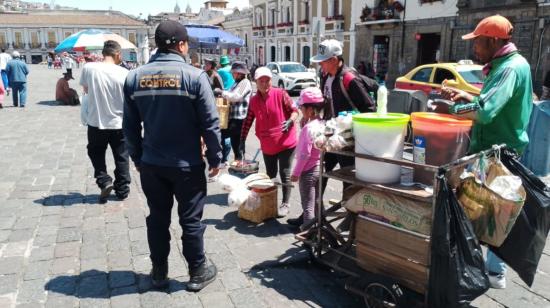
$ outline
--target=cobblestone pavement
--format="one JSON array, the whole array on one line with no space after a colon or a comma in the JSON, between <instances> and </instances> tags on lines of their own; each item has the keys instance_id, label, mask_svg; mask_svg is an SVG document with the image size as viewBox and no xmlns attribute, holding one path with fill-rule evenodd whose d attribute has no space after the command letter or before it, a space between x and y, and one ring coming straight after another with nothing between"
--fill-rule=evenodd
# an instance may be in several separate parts
<instances>
[{"instance_id":1,"label":"cobblestone pavement","mask_svg":"<svg viewBox=\"0 0 550 308\"><path fill-rule=\"evenodd\" d=\"M185 262L181 255L180 231L175 214L171 229L172 241L170 259L170 286L167 292L151 291L147 275L150 269L145 223L148 212L137 174L134 169L130 197L122 202L112 199L105 205L97 204L98 190L92 177L93 170L86 154L86 129L79 124L79 107L59 106L53 101L55 83L61 72L33 64L29 82L29 100L26 109L7 107L0 111L0 307L303 307L362 307L362 299L344 290L344 276L311 265L304 250L296 242L284 219L272 220L257 226L238 220L235 209L226 206L226 194L215 184L209 184L209 196L203 219L208 226L205 236L208 257L219 267L219 278L200 293L187 292L184 285L188 278ZM546 248L533 289L527 288L512 272L506 291L491 290L473 304L480 307L550 307L550 247ZM294 191L292 215L298 215L298 194ZM329 183L329 194L335 195L340 187L340 183ZM251 153L258 145L250 135L248 146ZM11 97L7 97L3 106L11 106ZM75 79L79 78L79 70L75 68ZM112 171L113 162L111 158L108 163Z\"/></svg>"}]
</instances>

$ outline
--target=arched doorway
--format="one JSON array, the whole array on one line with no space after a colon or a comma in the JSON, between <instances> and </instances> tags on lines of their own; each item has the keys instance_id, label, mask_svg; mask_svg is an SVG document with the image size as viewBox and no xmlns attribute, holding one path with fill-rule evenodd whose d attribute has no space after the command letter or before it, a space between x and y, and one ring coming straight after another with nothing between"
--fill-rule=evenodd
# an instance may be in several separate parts
<instances>
[{"instance_id":1,"label":"arched doorway","mask_svg":"<svg viewBox=\"0 0 550 308\"><path fill-rule=\"evenodd\" d=\"M290 46L285 46L284 50L285 60L286 61L291 61L291 50Z\"/></svg>"},{"instance_id":2,"label":"arched doorway","mask_svg":"<svg viewBox=\"0 0 550 308\"><path fill-rule=\"evenodd\" d=\"M311 66L310 65L310 60L311 54L310 47L308 46L303 46L302 51L302 64L307 67Z\"/></svg>"},{"instance_id":3,"label":"arched doorway","mask_svg":"<svg viewBox=\"0 0 550 308\"><path fill-rule=\"evenodd\" d=\"M270 49L271 53L270 51L270 56L271 62L275 62L276 60L276 48L275 46L271 46Z\"/></svg>"}]
</instances>

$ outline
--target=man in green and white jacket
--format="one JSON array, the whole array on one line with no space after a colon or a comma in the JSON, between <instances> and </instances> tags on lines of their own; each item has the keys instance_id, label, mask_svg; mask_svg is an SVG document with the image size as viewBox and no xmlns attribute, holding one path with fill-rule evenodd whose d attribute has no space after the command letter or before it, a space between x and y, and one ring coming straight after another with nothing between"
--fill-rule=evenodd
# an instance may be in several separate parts
<instances>
[{"instance_id":1,"label":"man in green and white jacket","mask_svg":"<svg viewBox=\"0 0 550 308\"><path fill-rule=\"evenodd\" d=\"M473 39L474 54L485 65L483 69L486 76L480 95L475 97L463 91L446 87L442 88L442 97L458 102L450 108L450 112L457 115L474 121L469 152L473 153L488 149L494 144L504 143L521 154L529 142L527 132L532 107L533 97L532 83L530 67L525 58L519 54L515 45L510 41L513 27L507 19L499 15L495 15L483 19L472 33L467 34L461 37L465 40ZM506 265L495 255L488 250L486 264L492 288L506 288L505 276Z\"/></svg>"}]
</instances>

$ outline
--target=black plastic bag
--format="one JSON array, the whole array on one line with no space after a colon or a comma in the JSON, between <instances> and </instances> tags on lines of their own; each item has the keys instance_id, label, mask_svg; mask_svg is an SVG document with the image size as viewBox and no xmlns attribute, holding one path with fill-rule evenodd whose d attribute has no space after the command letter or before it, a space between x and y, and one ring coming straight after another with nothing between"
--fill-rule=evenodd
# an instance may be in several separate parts
<instances>
[{"instance_id":1,"label":"black plastic bag","mask_svg":"<svg viewBox=\"0 0 550 308\"><path fill-rule=\"evenodd\" d=\"M428 295L428 301L429 307L463 307L488 290L489 284L482 251L471 224L447 182L446 177L440 176L438 183L438 190L436 206L432 227L431 248L431 260Z\"/></svg>"},{"instance_id":2,"label":"black plastic bag","mask_svg":"<svg viewBox=\"0 0 550 308\"><path fill-rule=\"evenodd\" d=\"M492 251L517 272L520 277L528 286L532 285L538 264L543 251L550 228L550 188L528 169L520 163L519 158L515 153L509 150L503 150L501 153L501 160L506 167L515 175L521 177L523 185L527 193L527 197L521 212L508 236L500 247L489 247Z\"/></svg>"}]
</instances>

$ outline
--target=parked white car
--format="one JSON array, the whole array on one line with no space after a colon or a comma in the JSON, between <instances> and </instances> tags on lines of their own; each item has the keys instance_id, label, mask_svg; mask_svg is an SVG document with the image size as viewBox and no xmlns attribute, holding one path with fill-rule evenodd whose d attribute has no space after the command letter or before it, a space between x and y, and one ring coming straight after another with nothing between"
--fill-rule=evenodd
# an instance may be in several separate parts
<instances>
[{"instance_id":1,"label":"parked white car","mask_svg":"<svg viewBox=\"0 0 550 308\"><path fill-rule=\"evenodd\" d=\"M302 64L295 62L271 62L266 65L273 73L272 82L273 86L283 88L289 91L299 91L307 87L318 86L318 79L314 70L309 70Z\"/></svg>"}]
</instances>

